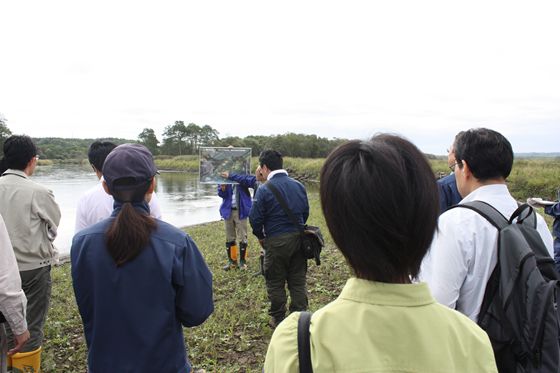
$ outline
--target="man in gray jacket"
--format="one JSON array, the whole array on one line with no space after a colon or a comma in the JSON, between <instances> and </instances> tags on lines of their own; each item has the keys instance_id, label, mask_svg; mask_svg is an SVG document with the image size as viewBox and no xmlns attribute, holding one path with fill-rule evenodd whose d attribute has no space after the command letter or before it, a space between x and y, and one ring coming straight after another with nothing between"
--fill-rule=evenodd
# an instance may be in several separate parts
<instances>
[{"instance_id":1,"label":"man in gray jacket","mask_svg":"<svg viewBox=\"0 0 560 373\"><path fill-rule=\"evenodd\" d=\"M28 300L27 309L27 322L31 337L21 352L36 352L37 360L34 364L37 372L40 362L40 354L43 337L43 328L50 300L51 290L51 265L56 259L57 254L53 244L59 222L61 217L60 210L51 191L29 179L36 167L38 159L36 146L29 136L11 136L5 141L3 150L4 156L0 163L0 213L3 217L18 264L23 289Z\"/></svg>"}]
</instances>

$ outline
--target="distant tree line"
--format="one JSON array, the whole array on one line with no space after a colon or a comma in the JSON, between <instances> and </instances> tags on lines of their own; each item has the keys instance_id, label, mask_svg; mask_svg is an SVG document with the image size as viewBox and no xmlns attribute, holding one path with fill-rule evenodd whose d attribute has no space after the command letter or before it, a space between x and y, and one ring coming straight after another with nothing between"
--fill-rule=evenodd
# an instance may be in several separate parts
<instances>
[{"instance_id":1,"label":"distant tree line","mask_svg":"<svg viewBox=\"0 0 560 373\"><path fill-rule=\"evenodd\" d=\"M6 124L6 120L2 114L0 112L0 157L3 153L3 145L5 140L11 135L11 131L9 129Z\"/></svg>"},{"instance_id":2,"label":"distant tree line","mask_svg":"<svg viewBox=\"0 0 560 373\"><path fill-rule=\"evenodd\" d=\"M346 140L342 139L331 140L313 135L289 133L281 135L265 136L249 136L242 138L237 136L220 138L218 131L208 125L200 126L190 122L187 126L183 121L177 121L172 125L167 126L162 135L163 141L160 146L153 129L146 128L138 135L138 140L146 146L155 154L178 155L198 154L201 146L225 147L230 146L252 148L252 154L256 155L265 149L275 149L287 156L309 158L323 158L334 148Z\"/></svg>"},{"instance_id":3,"label":"distant tree line","mask_svg":"<svg viewBox=\"0 0 560 373\"><path fill-rule=\"evenodd\" d=\"M342 139L329 139L312 135L289 133L281 135L261 136L248 136L243 138L235 136L220 138L218 131L208 125L200 126L194 123L187 124L183 121L175 121L175 123L166 127L161 135L162 141L159 141L154 130L150 128L144 128L135 140L117 138L85 139L47 137L49 138L34 138L39 150L41 158L50 159L67 160L86 159L89 145L96 140L112 141L117 144L136 142L143 144L155 155L198 155L200 146L223 147L231 146L252 148L252 155L257 155L264 149L276 149L286 156L308 158L325 158L331 150L346 140ZM0 114L0 150L5 139L10 136L11 132Z\"/></svg>"}]
</instances>

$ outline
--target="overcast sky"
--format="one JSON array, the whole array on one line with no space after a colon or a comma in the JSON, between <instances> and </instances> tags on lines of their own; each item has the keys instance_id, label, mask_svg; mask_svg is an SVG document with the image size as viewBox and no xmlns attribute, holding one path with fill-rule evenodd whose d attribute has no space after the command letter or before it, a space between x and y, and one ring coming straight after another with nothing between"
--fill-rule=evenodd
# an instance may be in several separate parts
<instances>
[{"instance_id":1,"label":"overcast sky","mask_svg":"<svg viewBox=\"0 0 560 373\"><path fill-rule=\"evenodd\" d=\"M313 134L331 138L366 138L377 132L395 132L410 139L426 152L442 155L458 131L481 126L497 129L509 138L516 152L560 152L560 3L556 1L324 1L140 1L0 1L0 109L13 133L41 137L47 136L89 138L118 137L135 139L144 127L154 129L160 140L164 128L177 120L212 126L223 136L271 135L289 132Z\"/></svg>"}]
</instances>

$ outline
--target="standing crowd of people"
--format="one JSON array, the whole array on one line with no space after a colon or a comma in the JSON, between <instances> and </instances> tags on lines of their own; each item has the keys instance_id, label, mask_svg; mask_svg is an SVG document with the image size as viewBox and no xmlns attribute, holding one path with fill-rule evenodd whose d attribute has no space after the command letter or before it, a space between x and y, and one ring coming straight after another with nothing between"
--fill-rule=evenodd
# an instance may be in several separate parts
<instances>
[{"instance_id":1,"label":"standing crowd of people","mask_svg":"<svg viewBox=\"0 0 560 373\"><path fill-rule=\"evenodd\" d=\"M301 250L302 232L310 213L305 186L288 175L283 165L283 155L274 150L263 150L254 176L224 172L221 176L230 183L217 186L222 201L219 212L225 223L226 270L247 270L248 224L261 246L272 336L264 363L264 372L300 372L303 366L303 340L307 339L309 366L315 372L560 372L560 349L558 342L536 345L527 353L519 335L503 350L480 319L487 311L486 299L493 277L503 281L505 273L494 275L504 254L500 230L470 204L481 201L506 219L523 210L509 192L506 181L513 167L513 147L502 134L484 127L459 132L447 154L451 174L437 182L426 158L413 143L397 135L379 134L370 139L349 141L336 148L326 159L320 174L320 203L331 237L353 272L336 299L313 313L306 330L299 317L308 310L307 261ZM96 141L89 148L88 159L100 182L79 200L76 219L76 230L71 249L72 281L88 350L88 372L192 372L182 328L200 325L214 312L212 274L195 242L183 231L162 221L155 190L158 171L148 148L138 144L118 145ZM0 313L0 368L2 373L23 353L39 372L43 330L51 293L51 268L57 257L53 244L61 214L52 192L30 180L38 161L38 150L29 136L12 136L6 140L0 170ZM554 240L542 216L528 212L534 221L528 242L543 246L547 260L560 262L560 203L546 203L545 212L555 217ZM551 275L550 286L558 287L558 273ZM532 281L544 281L540 273L532 272ZM508 223L524 224L522 215ZM509 311L495 317L505 321Z\"/></svg>"}]
</instances>

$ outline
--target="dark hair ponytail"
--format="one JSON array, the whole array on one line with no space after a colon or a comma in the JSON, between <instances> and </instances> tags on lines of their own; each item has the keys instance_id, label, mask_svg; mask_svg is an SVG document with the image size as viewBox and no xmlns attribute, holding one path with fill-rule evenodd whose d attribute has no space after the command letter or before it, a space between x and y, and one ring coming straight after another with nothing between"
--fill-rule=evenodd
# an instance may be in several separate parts
<instances>
[{"instance_id":1,"label":"dark hair ponytail","mask_svg":"<svg viewBox=\"0 0 560 373\"><path fill-rule=\"evenodd\" d=\"M131 203L127 202L122 204L122 208L109 228L106 234L108 251L118 267L119 267L138 256L147 245L149 241L151 233L157 226L155 220L151 217L134 208Z\"/></svg>"}]
</instances>

